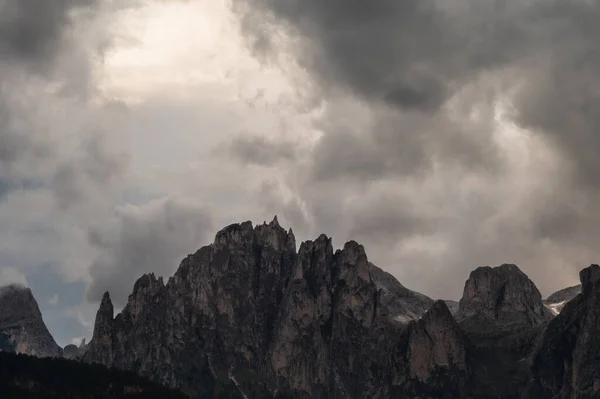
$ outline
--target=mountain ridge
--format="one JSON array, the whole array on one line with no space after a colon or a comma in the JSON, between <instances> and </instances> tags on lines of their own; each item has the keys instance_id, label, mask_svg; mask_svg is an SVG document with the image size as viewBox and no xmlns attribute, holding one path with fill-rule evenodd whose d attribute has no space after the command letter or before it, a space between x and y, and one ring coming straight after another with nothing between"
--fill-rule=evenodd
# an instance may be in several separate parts
<instances>
[{"instance_id":1,"label":"mountain ridge","mask_svg":"<svg viewBox=\"0 0 600 399\"><path fill-rule=\"evenodd\" d=\"M271 223L254 226L249 222L230 225L218 232L213 243L186 257L174 275L166 282L150 273L139 278L122 312L114 317L110 296L106 293L97 315L93 338L82 360L127 369L138 369L142 375L181 389L193 397L210 397L214 385L235 387L242 397L317 398L416 398L421 397L512 398L524 391L533 374L530 366L552 315L544 306L541 295L531 280L515 265L475 268L465 283L465 290L454 317L445 301L436 301L406 288L392 276L369 262L363 246L351 240L334 252L329 236L321 235L314 240L302 242L297 250L292 230L283 230L275 218Z\"/></svg>"},{"instance_id":2,"label":"mountain ridge","mask_svg":"<svg viewBox=\"0 0 600 399\"><path fill-rule=\"evenodd\" d=\"M64 356L135 372L158 383L178 389L193 398L213 398L224 392L239 398L479 398L521 398L556 397L582 399L597 394L600 380L590 368L591 359L600 354L600 346L590 342L596 332L587 317L596 317L592 304L600 293L600 271L594 265L580 272L581 288L569 287L543 299L534 283L514 264L477 268L468 275L460 302L435 300L405 287L391 275L369 262L364 247L352 240L334 251L331 238L325 235L301 243L297 250L293 231L283 229L275 218L272 222L254 226L251 222L232 224L217 232L214 242L187 256L173 275L165 281L151 272L138 278L125 306L116 316L109 292L104 294L95 319L93 336L90 344L65 348ZM563 310L555 317L548 308L550 300L566 298ZM579 375L592 376L592 386L580 383ZM576 386L589 396L574 395L568 386ZM572 364L562 372L557 364ZM578 326L575 335L565 326ZM569 349L556 352L557 345ZM564 363L572 355L573 363Z\"/></svg>"}]
</instances>

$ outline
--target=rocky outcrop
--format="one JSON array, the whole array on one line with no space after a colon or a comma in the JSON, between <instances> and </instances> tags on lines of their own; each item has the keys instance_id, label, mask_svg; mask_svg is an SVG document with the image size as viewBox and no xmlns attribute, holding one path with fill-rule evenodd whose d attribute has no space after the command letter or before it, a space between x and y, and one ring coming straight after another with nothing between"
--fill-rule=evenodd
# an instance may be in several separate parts
<instances>
[{"instance_id":1,"label":"rocky outcrop","mask_svg":"<svg viewBox=\"0 0 600 399\"><path fill-rule=\"evenodd\" d=\"M467 372L466 339L464 334L460 331L447 306L443 301L436 301L433 307L426 313L424 317L411 326L409 334L408 366L411 378L424 382L428 381L436 370L440 368L454 369L459 372Z\"/></svg>"},{"instance_id":2,"label":"rocky outcrop","mask_svg":"<svg viewBox=\"0 0 600 399\"><path fill-rule=\"evenodd\" d=\"M56 357L61 356L62 350L53 339L44 322L38 305L30 289L16 285L10 285L0 288L0 350L41 357Z\"/></svg>"},{"instance_id":3,"label":"rocky outcrop","mask_svg":"<svg viewBox=\"0 0 600 399\"><path fill-rule=\"evenodd\" d=\"M315 240L302 243L297 251L293 232L283 230L275 217L271 223L255 226L248 222L229 226L217 233L214 243L187 257L166 284L152 275L145 275L138 280L122 312L114 318L109 293L105 294L96 318L95 333L83 360L136 371L159 382L179 388L195 397L211 396L221 389L234 387L245 397L343 398L368 397L389 397L391 386L390 361L399 337L411 320L419 319L433 303L431 299L405 288L390 275L369 263L363 247L352 240L345 244L343 249L334 251L329 237L322 235Z\"/></svg>"},{"instance_id":4,"label":"rocky outcrop","mask_svg":"<svg viewBox=\"0 0 600 399\"><path fill-rule=\"evenodd\" d=\"M392 378L392 397L453 397L466 397L467 384L469 373L469 344L468 339L458 326L444 301L435 301L435 303L420 320L411 323L402 338L396 353L398 358L394 359L394 366Z\"/></svg>"},{"instance_id":5,"label":"rocky outcrop","mask_svg":"<svg viewBox=\"0 0 600 399\"><path fill-rule=\"evenodd\" d=\"M399 323L406 324L412 321L421 318L430 307L434 304L434 300L424 295L404 287L395 277L376 266L370 263L369 265L371 276L378 290L380 290L381 312L385 312L391 320Z\"/></svg>"},{"instance_id":6,"label":"rocky outcrop","mask_svg":"<svg viewBox=\"0 0 600 399\"><path fill-rule=\"evenodd\" d=\"M458 301L450 300L444 300L444 301L452 315L456 315L457 312L458 314L459 307L459 303Z\"/></svg>"},{"instance_id":7,"label":"rocky outcrop","mask_svg":"<svg viewBox=\"0 0 600 399\"><path fill-rule=\"evenodd\" d=\"M463 295L455 318L462 321L468 319L492 322L503 325L519 325L531 327L546 322L552 318L551 312L544 306L540 292L535 285L516 265L506 264L496 267L480 267L474 270L465 284Z\"/></svg>"},{"instance_id":8,"label":"rocky outcrop","mask_svg":"<svg viewBox=\"0 0 600 399\"><path fill-rule=\"evenodd\" d=\"M533 378L525 397L532 398L586 399L600 397L600 368L598 368L598 359L600 359L600 302L600 266L592 265L580 272L582 292L566 304L561 312L549 324L543 335L541 346L535 357L532 368Z\"/></svg>"},{"instance_id":9,"label":"rocky outcrop","mask_svg":"<svg viewBox=\"0 0 600 399\"><path fill-rule=\"evenodd\" d=\"M549 296L544 301L544 305L555 315L559 314L563 309L565 304L576 296L581 293L582 287L580 284L575 286L569 287L558 291L554 293Z\"/></svg>"},{"instance_id":10,"label":"rocky outcrop","mask_svg":"<svg viewBox=\"0 0 600 399\"><path fill-rule=\"evenodd\" d=\"M80 344L79 346L73 345L75 344L70 344L64 347L63 350L63 357L70 360L73 360L81 358L85 353L87 351L87 347L85 341L85 337Z\"/></svg>"}]
</instances>

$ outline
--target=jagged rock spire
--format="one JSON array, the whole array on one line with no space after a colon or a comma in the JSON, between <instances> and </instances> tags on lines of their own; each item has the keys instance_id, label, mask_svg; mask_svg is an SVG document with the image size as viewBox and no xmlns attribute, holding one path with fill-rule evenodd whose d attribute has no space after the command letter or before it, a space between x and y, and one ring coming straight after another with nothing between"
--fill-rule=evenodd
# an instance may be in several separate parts
<instances>
[{"instance_id":1,"label":"jagged rock spire","mask_svg":"<svg viewBox=\"0 0 600 399\"><path fill-rule=\"evenodd\" d=\"M111 300L110 295L108 291L106 291L103 296L98 310L96 315L93 336L92 341L100 339L110 333L112 329L112 325L114 317L114 307Z\"/></svg>"}]
</instances>

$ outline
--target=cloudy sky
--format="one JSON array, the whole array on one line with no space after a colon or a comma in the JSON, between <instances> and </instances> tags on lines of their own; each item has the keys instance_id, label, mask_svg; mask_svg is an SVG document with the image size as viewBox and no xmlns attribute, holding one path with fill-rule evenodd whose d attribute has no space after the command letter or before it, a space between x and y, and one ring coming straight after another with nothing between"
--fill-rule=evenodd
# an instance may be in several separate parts
<instances>
[{"instance_id":1,"label":"cloudy sky","mask_svg":"<svg viewBox=\"0 0 600 399\"><path fill-rule=\"evenodd\" d=\"M31 286L50 329L61 346L91 334L92 322L102 293L109 289L117 307L122 306L136 278L147 271L170 276L183 256L210 242L219 228L237 221L263 222L278 214L281 225L293 227L298 239L311 239L323 232L332 236L337 247L352 238L365 245L371 261L394 274L405 285L436 298L459 299L468 272L478 266L517 263L536 283L544 295L576 282L579 269L599 259L596 228L600 223L600 52L599 0L355 0L0 0L0 285L17 282Z\"/></svg>"}]
</instances>

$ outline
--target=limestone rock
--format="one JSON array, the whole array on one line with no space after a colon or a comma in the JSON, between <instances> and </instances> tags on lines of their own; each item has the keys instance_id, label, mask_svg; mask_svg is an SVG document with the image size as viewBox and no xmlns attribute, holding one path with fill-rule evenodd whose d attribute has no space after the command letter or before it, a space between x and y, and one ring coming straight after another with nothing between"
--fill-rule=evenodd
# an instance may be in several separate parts
<instances>
[{"instance_id":1,"label":"limestone rock","mask_svg":"<svg viewBox=\"0 0 600 399\"><path fill-rule=\"evenodd\" d=\"M389 392L389 361L395 341L407 324L393 319L385 308L392 303L392 317L401 314L413 320L423 315L431 302L429 298L406 289L391 277L369 263L363 247L352 241L334 253L330 238L324 235L302 244L297 252L293 232L284 230L275 218L271 223L254 226L249 222L231 225L218 232L213 243L184 259L176 273L166 284L152 275L142 276L136 283L123 311L115 317L108 293L104 297L97 314L93 338L82 360L136 371L159 382L179 388L195 397L211 396L219 386L233 386L248 397L273 397L276 391L279 397L385 397Z\"/></svg>"},{"instance_id":2,"label":"limestone rock","mask_svg":"<svg viewBox=\"0 0 600 399\"><path fill-rule=\"evenodd\" d=\"M63 349L63 357L70 360L75 360L80 358L84 355L87 350L86 340L83 338L79 346L72 344L67 345Z\"/></svg>"},{"instance_id":3,"label":"limestone rock","mask_svg":"<svg viewBox=\"0 0 600 399\"><path fill-rule=\"evenodd\" d=\"M105 294L97 314L93 337L82 360L137 372L158 382L180 389L193 398L217 397L222 392L235 392L239 398L334 398L338 399L493 398L510 399L520 397L533 374L530 366L540 347L551 315L542 302L540 293L532 282L514 265L477 269L471 273L455 318L444 301L436 301L406 288L392 276L370 263L363 246L351 240L335 252L330 238L322 234L314 240L301 243L298 250L292 230L285 231L275 218L272 222L254 226L249 222L230 225L218 232L213 243L186 257L167 283L150 273L139 278L122 312L115 317L109 294ZM567 304L564 314L585 295L592 296L598 275L595 269L582 273L583 293ZM574 359L588 362L595 352L579 349ZM581 339L590 348L593 334ZM593 323L583 317L580 323Z\"/></svg>"},{"instance_id":4,"label":"limestone rock","mask_svg":"<svg viewBox=\"0 0 600 399\"><path fill-rule=\"evenodd\" d=\"M0 287L0 350L8 351L40 357L58 357L62 355L62 350L56 343L44 323L38 304L29 288L13 285Z\"/></svg>"},{"instance_id":5,"label":"limestone rock","mask_svg":"<svg viewBox=\"0 0 600 399\"><path fill-rule=\"evenodd\" d=\"M463 294L456 317L460 320L476 317L482 319L486 319L503 324L519 324L527 326L533 326L546 322L552 318L551 312L544 306L540 292L535 285L516 265L505 264L497 267L481 267L474 270L466 281Z\"/></svg>"},{"instance_id":6,"label":"limestone rock","mask_svg":"<svg viewBox=\"0 0 600 399\"><path fill-rule=\"evenodd\" d=\"M380 311L385 313L390 319L398 323L405 324L421 318L434 303L434 300L424 295L404 287L395 277L376 266L370 263L370 271L373 281L380 292L381 307Z\"/></svg>"},{"instance_id":7,"label":"limestone rock","mask_svg":"<svg viewBox=\"0 0 600 399\"><path fill-rule=\"evenodd\" d=\"M458 301L450 300L444 300L448 308L452 315L456 315L458 313L459 307L459 303Z\"/></svg>"},{"instance_id":8,"label":"limestone rock","mask_svg":"<svg viewBox=\"0 0 600 399\"><path fill-rule=\"evenodd\" d=\"M583 399L600 397L600 369L597 362L600 357L600 300L600 266L592 265L580 272L580 278L582 285L582 292L566 304L564 308L549 324L543 335L542 343L533 363L533 378L525 397L530 399L546 397L565 399Z\"/></svg>"},{"instance_id":9,"label":"limestone rock","mask_svg":"<svg viewBox=\"0 0 600 399\"><path fill-rule=\"evenodd\" d=\"M466 349L467 345L465 336L459 329L446 304L442 301L436 301L430 310L420 320L413 324L409 330L409 344L408 357L409 377L426 383L438 368L453 368L460 372L466 372L467 368Z\"/></svg>"}]
</instances>

